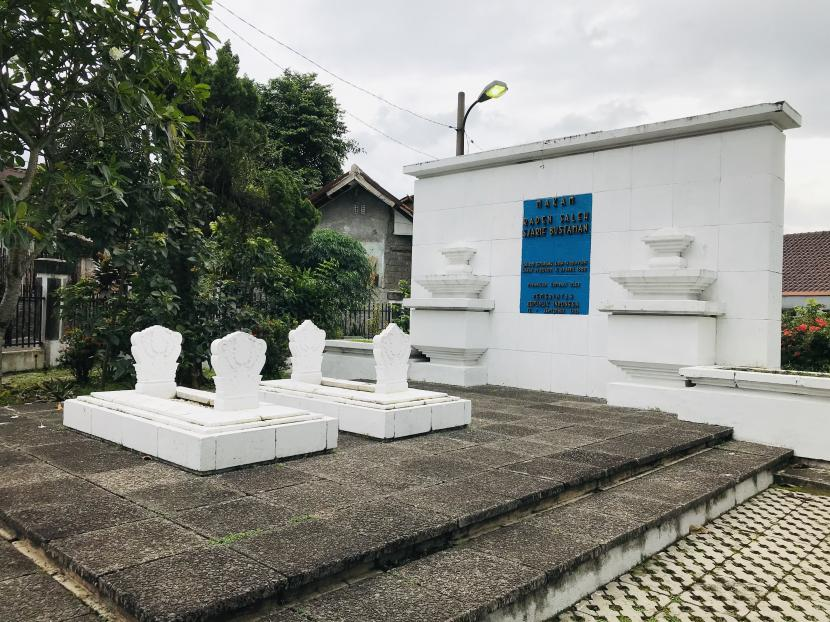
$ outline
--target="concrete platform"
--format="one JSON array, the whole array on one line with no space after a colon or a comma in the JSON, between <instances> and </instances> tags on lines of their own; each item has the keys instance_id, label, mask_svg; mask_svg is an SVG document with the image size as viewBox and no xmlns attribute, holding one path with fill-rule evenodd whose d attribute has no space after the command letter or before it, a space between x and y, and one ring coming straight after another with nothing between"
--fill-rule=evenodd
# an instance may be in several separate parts
<instances>
[{"instance_id":1,"label":"concrete platform","mask_svg":"<svg viewBox=\"0 0 830 622\"><path fill-rule=\"evenodd\" d=\"M265 402L304 409L338 418L340 430L379 439L394 439L469 425L471 417L471 402L442 392L412 388L394 393L375 393L373 384L365 382L323 378L322 384L314 384L287 379L265 381L260 384L260 398Z\"/></svg>"},{"instance_id":2,"label":"concrete platform","mask_svg":"<svg viewBox=\"0 0 830 622\"><path fill-rule=\"evenodd\" d=\"M211 472L293 456L316 453L335 448L337 444L337 420L305 410L262 403L256 408L241 410L216 410L212 409L214 393L179 387L175 399L165 399L138 393L132 390L99 392L65 401L63 421L65 426L183 467L199 473Z\"/></svg>"},{"instance_id":3,"label":"concrete platform","mask_svg":"<svg viewBox=\"0 0 830 622\"><path fill-rule=\"evenodd\" d=\"M469 427L385 443L343 433L336 452L201 477L63 429L55 412L25 407L0 413L0 520L137 620L206 620L215 618L249 620L419 620L476 619L521 611L530 600L545 601L550 588L582 564L595 564L604 554L615 560L621 546L643 551L668 541L768 484L766 473L788 459L789 452L729 441L729 428L679 422L669 414L607 407L600 402L547 393L486 387L460 393L473 402L475 415ZM318 589L343 588L315 598Z\"/></svg>"}]
</instances>

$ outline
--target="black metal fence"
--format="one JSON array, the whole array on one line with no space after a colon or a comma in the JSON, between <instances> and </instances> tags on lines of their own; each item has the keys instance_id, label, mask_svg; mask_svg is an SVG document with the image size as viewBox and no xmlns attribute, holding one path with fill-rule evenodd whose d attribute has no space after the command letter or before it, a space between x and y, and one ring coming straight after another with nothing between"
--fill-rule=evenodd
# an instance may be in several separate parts
<instances>
[{"instance_id":1,"label":"black metal fence","mask_svg":"<svg viewBox=\"0 0 830 622\"><path fill-rule=\"evenodd\" d=\"M14 317L7 328L4 340L4 347L30 347L42 345L43 323L43 316L45 301L39 284L24 285L19 297Z\"/></svg>"},{"instance_id":2,"label":"black metal fence","mask_svg":"<svg viewBox=\"0 0 830 622\"><path fill-rule=\"evenodd\" d=\"M381 332L386 326L400 318L402 308L401 304L381 303L371 303L367 306L360 309L346 311L343 315L341 322L341 329L344 336L359 337L369 339Z\"/></svg>"}]
</instances>

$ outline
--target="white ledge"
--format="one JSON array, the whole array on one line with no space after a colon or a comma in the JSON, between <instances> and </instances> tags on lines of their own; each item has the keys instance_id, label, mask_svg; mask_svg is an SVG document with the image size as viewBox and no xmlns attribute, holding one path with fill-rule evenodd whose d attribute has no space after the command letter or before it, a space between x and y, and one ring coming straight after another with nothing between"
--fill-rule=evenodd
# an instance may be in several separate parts
<instances>
[{"instance_id":1,"label":"white ledge","mask_svg":"<svg viewBox=\"0 0 830 622\"><path fill-rule=\"evenodd\" d=\"M696 385L707 385L731 387L737 389L796 394L830 398L830 377L800 375L795 373L756 371L718 367L697 366L681 368L679 374Z\"/></svg>"},{"instance_id":2,"label":"white ledge","mask_svg":"<svg viewBox=\"0 0 830 622\"><path fill-rule=\"evenodd\" d=\"M359 341L347 339L325 339L325 351L338 350L367 350L371 352L373 349L374 345L372 341Z\"/></svg>"},{"instance_id":3,"label":"white ledge","mask_svg":"<svg viewBox=\"0 0 830 622\"><path fill-rule=\"evenodd\" d=\"M611 303L607 302L600 304L598 311L619 315L669 315L692 316L719 316L724 314L724 309L721 302L696 300L643 300L635 299Z\"/></svg>"},{"instance_id":4,"label":"white ledge","mask_svg":"<svg viewBox=\"0 0 830 622\"><path fill-rule=\"evenodd\" d=\"M408 298L403 300L403 306L412 309L458 310L471 311L479 311L483 312L490 311L494 308L495 304L494 300L490 299L468 298Z\"/></svg>"},{"instance_id":5,"label":"white ledge","mask_svg":"<svg viewBox=\"0 0 830 622\"><path fill-rule=\"evenodd\" d=\"M693 136L710 133L766 125L772 125L781 130L801 127L801 115L785 101L766 103L666 121L613 130L594 132L553 139L405 166L402 171L417 178L423 178L484 168L507 165L580 153Z\"/></svg>"}]
</instances>

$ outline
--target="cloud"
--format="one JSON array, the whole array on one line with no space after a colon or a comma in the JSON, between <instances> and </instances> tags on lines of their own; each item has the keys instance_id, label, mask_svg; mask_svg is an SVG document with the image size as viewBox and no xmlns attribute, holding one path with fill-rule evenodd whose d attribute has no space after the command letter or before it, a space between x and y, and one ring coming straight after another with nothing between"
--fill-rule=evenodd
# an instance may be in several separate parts
<instances>
[{"instance_id":1,"label":"cloud","mask_svg":"<svg viewBox=\"0 0 830 622\"><path fill-rule=\"evenodd\" d=\"M466 90L469 102L488 81L502 78L511 88L501 100L482 104L471 114L468 129L479 146L493 148L571 134L668 119L785 98L804 116L804 128L788 132L787 228L806 229L830 228L830 144L830 36L830 3L796 0L784 4L767 0L701 0L691 3L639 0L625 2L503 2L496 0L469 2L376 0L348 3L305 0L301 3L224 0L233 10L330 69L395 102L449 125L454 123L457 90ZM331 84L345 109L417 149L443 158L454 154L454 131L417 120L321 73L320 79ZM425 157L387 140L347 116L351 133L367 151L351 159L399 196L412 191L413 180L402 174L401 167ZM314 67L236 20L216 4L215 13L283 65L302 71L317 71ZM221 39L230 38L246 73L263 81L277 70L213 19L211 26Z\"/></svg>"}]
</instances>

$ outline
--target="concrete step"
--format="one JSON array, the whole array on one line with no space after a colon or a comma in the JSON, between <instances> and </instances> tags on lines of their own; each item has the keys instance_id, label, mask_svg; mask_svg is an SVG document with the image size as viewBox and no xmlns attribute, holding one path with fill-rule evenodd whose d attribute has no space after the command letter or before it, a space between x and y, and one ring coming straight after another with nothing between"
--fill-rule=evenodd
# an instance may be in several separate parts
<instances>
[{"instance_id":1,"label":"concrete step","mask_svg":"<svg viewBox=\"0 0 830 622\"><path fill-rule=\"evenodd\" d=\"M540 402L524 403L512 398L478 399L480 419L473 428L386 443L344 438L336 453L290 461L277 468L248 469L211 478L188 477L162 464L151 471L176 480L146 489L140 481L85 474L119 466L144 472L143 460L120 450L106 450L87 440L27 447L34 432L19 423L0 437L26 450L6 457L24 460L26 465L5 467L12 479L28 478L0 493L0 520L129 615L143 622L158 619L199 620L242 615L250 608L295 601L346 581L355 581L384 568L394 568L494 530L660 467L724 442L732 436L729 428L681 422L663 413L615 409L593 402L571 401L560 409ZM263 479L302 482L258 493Z\"/></svg>"},{"instance_id":2,"label":"concrete step","mask_svg":"<svg viewBox=\"0 0 830 622\"><path fill-rule=\"evenodd\" d=\"M470 537L460 539L446 549L306 599L254 619L263 621L300 620L319 622L360 619L366 622L396 620L515 621L544 621L683 536L773 484L773 473L791 459L791 451L747 443L730 441L626 480L534 513L500 523Z\"/></svg>"},{"instance_id":3,"label":"concrete step","mask_svg":"<svg viewBox=\"0 0 830 622\"><path fill-rule=\"evenodd\" d=\"M794 463L779 471L775 476L776 483L788 486L805 489L807 491L828 494L830 494L830 464L825 463L796 461Z\"/></svg>"}]
</instances>

